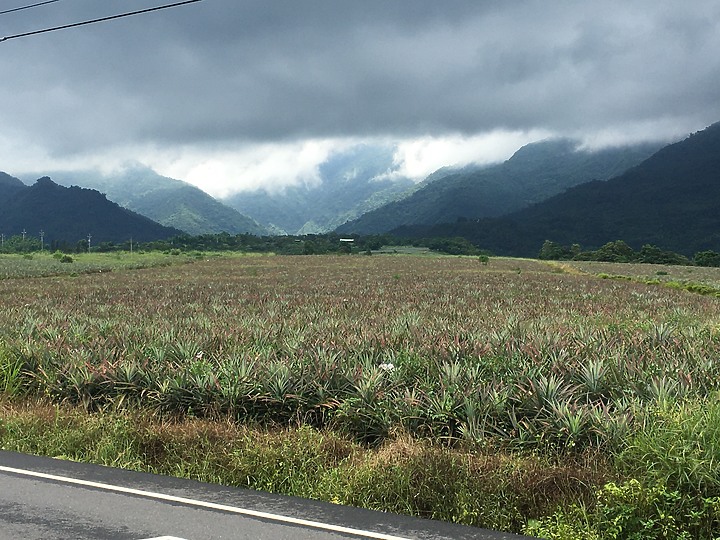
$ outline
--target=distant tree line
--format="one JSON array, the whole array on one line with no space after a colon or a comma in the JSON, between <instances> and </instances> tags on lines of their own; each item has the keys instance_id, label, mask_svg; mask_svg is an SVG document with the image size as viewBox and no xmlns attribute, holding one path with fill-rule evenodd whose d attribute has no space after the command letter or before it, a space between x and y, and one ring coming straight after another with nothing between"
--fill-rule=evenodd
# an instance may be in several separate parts
<instances>
[{"instance_id":1,"label":"distant tree line","mask_svg":"<svg viewBox=\"0 0 720 540\"><path fill-rule=\"evenodd\" d=\"M692 259L672 251L664 250L654 245L648 244L642 246L640 250L636 251L624 241L620 240L609 242L596 250L583 250L579 244L573 244L569 246L548 240L547 239L543 244L537 257L542 260L566 260L641 263L673 265L693 265L708 267L720 267L720 253L713 251L702 251L695 254Z\"/></svg>"},{"instance_id":2,"label":"distant tree line","mask_svg":"<svg viewBox=\"0 0 720 540\"><path fill-rule=\"evenodd\" d=\"M413 239L397 237L389 234L368 235L364 236L356 235L343 236L335 233L294 236L256 236L249 234L239 234L220 233L193 236L186 234L176 236L168 239L141 243L128 241L119 243L111 242L99 242L90 246L87 239L83 238L74 243L62 241L53 241L42 246L39 238L27 236L15 236L3 239L0 253L23 253L38 252L42 248L49 251L67 253L127 251L164 251L181 253L185 252L232 251L302 255L341 253L368 253L379 250L384 246L402 246L425 247L438 252L455 255L478 255L485 254L465 238L431 238Z\"/></svg>"},{"instance_id":3,"label":"distant tree line","mask_svg":"<svg viewBox=\"0 0 720 540\"><path fill-rule=\"evenodd\" d=\"M88 251L88 239L82 239L74 243L56 240L43 243L40 237L27 235L15 235L8 237L3 236L0 245L0 253L29 253L38 252L43 250L53 252L58 251L64 253L80 253ZM97 250L102 252L102 249Z\"/></svg>"},{"instance_id":4,"label":"distant tree line","mask_svg":"<svg viewBox=\"0 0 720 540\"><path fill-rule=\"evenodd\" d=\"M411 238L395 236L390 234L344 236L334 233L293 236L256 236L249 234L218 233L193 236L185 233L168 239L140 243L128 241L120 243L102 242L90 246L84 237L76 242L55 241L42 245L40 238L20 235L3 238L0 253L24 253L37 252L42 249L52 252L72 253L126 251L158 251L178 253L218 251L230 251L303 255L342 253L371 253L385 246L401 246L424 247L437 252L453 255L486 256L492 254L477 247L468 239L461 237L443 237ZM638 252L622 240L609 242L596 250L583 250L579 244L565 245L546 239L541 248L537 258L544 260L570 260L691 265L711 267L720 267L720 253L713 251L700 251L691 258L647 243Z\"/></svg>"}]
</instances>

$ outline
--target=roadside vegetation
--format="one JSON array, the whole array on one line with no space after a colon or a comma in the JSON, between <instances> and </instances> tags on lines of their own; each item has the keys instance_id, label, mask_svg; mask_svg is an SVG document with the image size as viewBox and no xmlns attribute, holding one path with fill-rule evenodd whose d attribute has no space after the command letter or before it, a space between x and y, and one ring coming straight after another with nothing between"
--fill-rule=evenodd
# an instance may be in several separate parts
<instances>
[{"instance_id":1,"label":"roadside vegetation","mask_svg":"<svg viewBox=\"0 0 720 540\"><path fill-rule=\"evenodd\" d=\"M612 274L630 279L603 279L604 263L445 256L182 257L187 264L153 265L142 269L116 268L111 272L0 280L0 447L305 496L551 538L715 538L720 536L720 402L720 312L716 297L647 282L629 264ZM720 269L703 268L698 283L720 284ZM654 271L659 279L684 269L667 266ZM12 264L37 262L17 256Z\"/></svg>"}]
</instances>

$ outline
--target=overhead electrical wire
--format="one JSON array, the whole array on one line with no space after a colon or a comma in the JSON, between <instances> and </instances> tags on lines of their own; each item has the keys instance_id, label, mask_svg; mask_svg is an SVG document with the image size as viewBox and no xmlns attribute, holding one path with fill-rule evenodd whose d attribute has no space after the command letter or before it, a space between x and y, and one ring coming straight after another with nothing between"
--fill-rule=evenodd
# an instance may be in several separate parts
<instances>
[{"instance_id":1,"label":"overhead electrical wire","mask_svg":"<svg viewBox=\"0 0 720 540\"><path fill-rule=\"evenodd\" d=\"M57 2L60 0L45 0L47 1L40 2L33 4L0 11L0 15L19 11L33 8Z\"/></svg>"},{"instance_id":2,"label":"overhead electrical wire","mask_svg":"<svg viewBox=\"0 0 720 540\"><path fill-rule=\"evenodd\" d=\"M12 39L29 36L86 25L103 22L130 16L171 8L202 1L203 0L186 0L182 1L136 11L123 13L115 15L54 27L12 35L0 38L0 43Z\"/></svg>"}]
</instances>

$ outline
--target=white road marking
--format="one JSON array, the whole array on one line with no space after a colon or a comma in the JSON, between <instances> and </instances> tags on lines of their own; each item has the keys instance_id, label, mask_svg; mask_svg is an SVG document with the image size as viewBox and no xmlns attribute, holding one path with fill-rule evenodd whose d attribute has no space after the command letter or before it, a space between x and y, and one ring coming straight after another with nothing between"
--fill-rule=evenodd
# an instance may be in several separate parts
<instances>
[{"instance_id":1,"label":"white road marking","mask_svg":"<svg viewBox=\"0 0 720 540\"><path fill-rule=\"evenodd\" d=\"M15 468L0 466L0 471L25 476L46 479L58 482L94 488L108 491L133 495L153 499L177 503L216 510L259 518L273 521L362 537L380 540L412 540L408 538L379 533L296 518L220 504L130 488L60 476Z\"/></svg>"},{"instance_id":2,"label":"white road marking","mask_svg":"<svg viewBox=\"0 0 720 540\"><path fill-rule=\"evenodd\" d=\"M168 536L164 536L160 537L145 539L141 539L144 540L185 540L180 538Z\"/></svg>"}]
</instances>

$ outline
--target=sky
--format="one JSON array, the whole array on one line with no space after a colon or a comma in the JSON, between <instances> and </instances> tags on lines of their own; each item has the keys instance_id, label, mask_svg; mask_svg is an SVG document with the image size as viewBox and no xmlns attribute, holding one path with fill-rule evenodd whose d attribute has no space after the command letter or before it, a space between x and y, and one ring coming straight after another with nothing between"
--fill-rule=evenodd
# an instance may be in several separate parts
<instances>
[{"instance_id":1,"label":"sky","mask_svg":"<svg viewBox=\"0 0 720 540\"><path fill-rule=\"evenodd\" d=\"M720 3L715 0L695 0L691 3L663 0L605 1L549 0L203 0L191 4L80 27L0 41L0 170L20 177L27 172L97 168L105 172L140 162L167 176L188 181L218 197L246 189L271 188L314 178L318 167L331 154L360 143L387 144L396 149L392 173L420 180L441 166L503 161L525 143L557 136L574 137L590 148L652 140L673 141L720 120ZM58 0L38 7L0 14L0 39L26 32L163 5L174 0ZM39 0L0 0L0 11L26 6Z\"/></svg>"}]
</instances>

